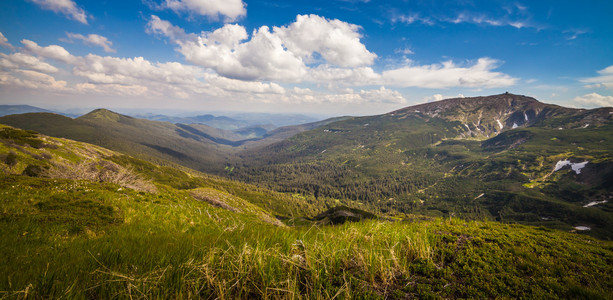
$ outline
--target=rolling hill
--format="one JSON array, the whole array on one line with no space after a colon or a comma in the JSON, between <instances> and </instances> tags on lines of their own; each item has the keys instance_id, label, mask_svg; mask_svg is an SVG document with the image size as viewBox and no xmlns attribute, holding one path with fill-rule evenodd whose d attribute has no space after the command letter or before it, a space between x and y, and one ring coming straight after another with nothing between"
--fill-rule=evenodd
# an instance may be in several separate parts
<instances>
[{"instance_id":1,"label":"rolling hill","mask_svg":"<svg viewBox=\"0 0 613 300\"><path fill-rule=\"evenodd\" d=\"M235 151L269 144L279 141L303 131L319 127L337 120L337 118L301 125L281 127L266 133L266 129L250 128L243 128L237 131L232 131L215 128L201 124L174 124L166 122L141 119L119 114L105 109L98 109L74 119L51 113L31 113L11 115L0 117L0 124L5 124L24 129L37 131L51 136L67 138L89 143L130 154L137 157L158 163L164 163L168 161L204 172L222 174L228 158Z\"/></svg>"},{"instance_id":2,"label":"rolling hill","mask_svg":"<svg viewBox=\"0 0 613 300\"><path fill-rule=\"evenodd\" d=\"M180 126L169 123L134 118L102 109L98 109L75 119L48 113L36 113L7 116L0 118L0 123L39 132L53 136L67 138L94 144L130 154L140 158L158 162L169 161L187 166L199 170L205 170L210 172L221 166L227 151L227 147L204 137L194 135Z\"/></svg>"}]
</instances>

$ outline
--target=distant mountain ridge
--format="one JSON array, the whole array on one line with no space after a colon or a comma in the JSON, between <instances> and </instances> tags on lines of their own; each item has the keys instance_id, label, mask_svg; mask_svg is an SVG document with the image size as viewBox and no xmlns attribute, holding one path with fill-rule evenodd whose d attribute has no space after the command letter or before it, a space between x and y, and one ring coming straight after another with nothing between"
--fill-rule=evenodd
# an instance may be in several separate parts
<instances>
[{"instance_id":1,"label":"distant mountain ridge","mask_svg":"<svg viewBox=\"0 0 613 300\"><path fill-rule=\"evenodd\" d=\"M2 116L15 114L19 114L37 112L52 112L52 111L41 108L28 105L0 105L0 117Z\"/></svg>"}]
</instances>

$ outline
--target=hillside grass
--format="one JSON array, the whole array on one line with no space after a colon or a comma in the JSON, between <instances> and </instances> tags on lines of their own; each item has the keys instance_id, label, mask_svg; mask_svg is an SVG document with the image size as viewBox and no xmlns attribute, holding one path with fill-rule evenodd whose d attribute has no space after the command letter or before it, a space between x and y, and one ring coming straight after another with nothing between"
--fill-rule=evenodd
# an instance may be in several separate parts
<instances>
[{"instance_id":1,"label":"hillside grass","mask_svg":"<svg viewBox=\"0 0 613 300\"><path fill-rule=\"evenodd\" d=\"M585 236L542 228L478 221L468 222L456 219L442 219L408 222L367 221L336 226L279 227L264 222L254 214L233 212L190 197L188 191L161 187L157 193L138 192L110 183L12 176L3 177L0 183L1 202L0 235L0 292L3 298L292 298L298 299L439 297L448 298L491 298L495 297L607 299L613 290L613 243Z\"/></svg>"}]
</instances>

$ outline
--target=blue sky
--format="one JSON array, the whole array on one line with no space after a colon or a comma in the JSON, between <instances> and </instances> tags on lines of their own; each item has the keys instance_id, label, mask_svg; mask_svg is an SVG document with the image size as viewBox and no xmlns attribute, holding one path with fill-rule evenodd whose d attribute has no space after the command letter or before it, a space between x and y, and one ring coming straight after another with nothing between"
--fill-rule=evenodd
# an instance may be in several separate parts
<instances>
[{"instance_id":1,"label":"blue sky","mask_svg":"<svg viewBox=\"0 0 613 300\"><path fill-rule=\"evenodd\" d=\"M29 104L49 108L130 108L205 111L261 111L356 115L382 113L414 104L453 97L499 94L506 91L532 96L544 102L576 107L613 106L613 1L443 1L315 0L309 1L185 0L84 1L76 0L3 0L0 6L0 104Z\"/></svg>"}]
</instances>

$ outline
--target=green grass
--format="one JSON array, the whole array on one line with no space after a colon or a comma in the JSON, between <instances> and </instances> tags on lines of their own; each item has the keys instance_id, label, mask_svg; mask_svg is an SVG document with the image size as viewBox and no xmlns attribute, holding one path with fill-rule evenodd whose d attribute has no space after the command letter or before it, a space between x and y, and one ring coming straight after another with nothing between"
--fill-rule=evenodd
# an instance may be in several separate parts
<instances>
[{"instance_id":1,"label":"green grass","mask_svg":"<svg viewBox=\"0 0 613 300\"><path fill-rule=\"evenodd\" d=\"M3 178L0 188L2 194L0 228L0 292L7 298L330 298L399 298L412 297L477 298L509 297L516 298L567 298L606 299L613 290L613 243L597 240L586 236L539 228L478 221L470 222L454 219L405 222L369 221L334 226L278 227L261 221L255 215L236 213L191 198L186 191L162 188L157 194L137 192L109 184L12 176Z\"/></svg>"}]
</instances>

